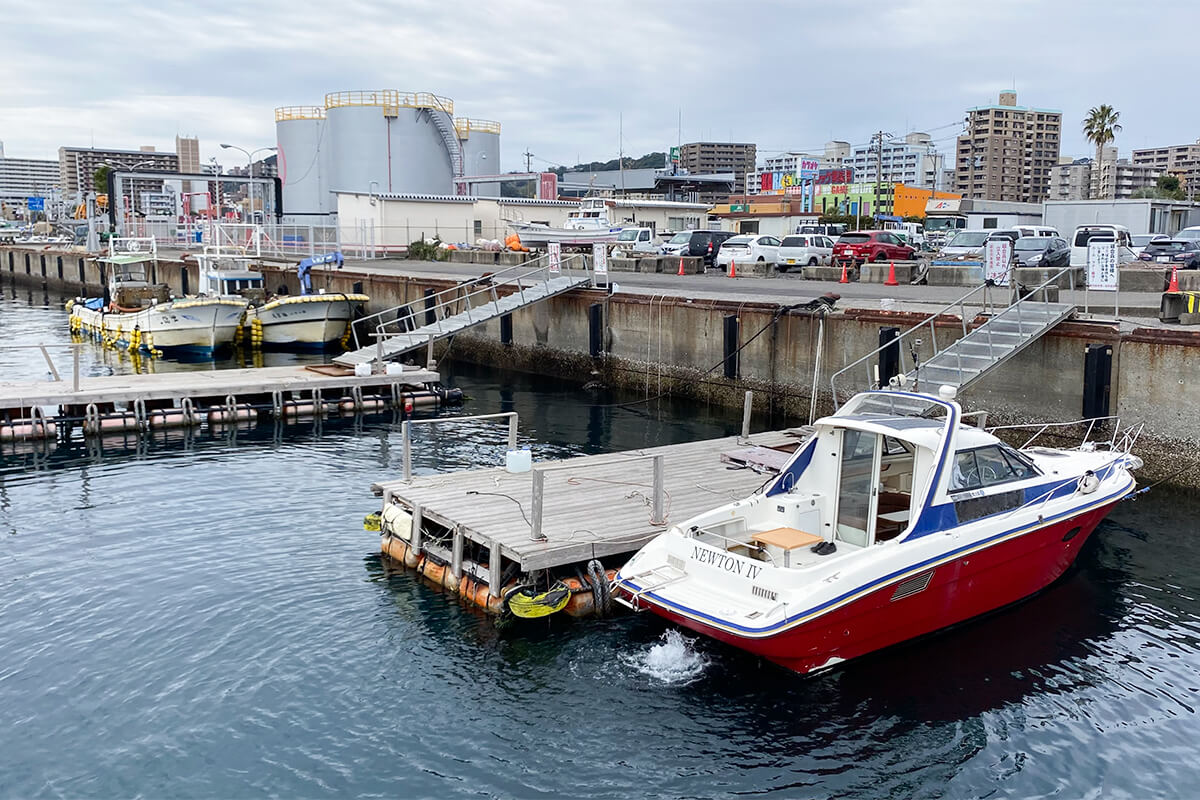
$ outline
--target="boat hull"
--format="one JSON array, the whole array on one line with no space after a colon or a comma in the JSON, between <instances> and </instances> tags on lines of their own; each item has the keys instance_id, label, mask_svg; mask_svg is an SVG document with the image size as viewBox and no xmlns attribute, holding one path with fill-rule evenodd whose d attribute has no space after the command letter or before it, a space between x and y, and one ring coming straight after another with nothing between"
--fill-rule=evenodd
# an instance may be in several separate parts
<instances>
[{"instance_id":1,"label":"boat hull","mask_svg":"<svg viewBox=\"0 0 1200 800\"><path fill-rule=\"evenodd\" d=\"M582 245L615 242L622 229L616 225L608 229L566 229L510 222L509 224L517 234L523 244L530 245L547 244L553 242L568 245Z\"/></svg>"},{"instance_id":2,"label":"boat hull","mask_svg":"<svg viewBox=\"0 0 1200 800\"><path fill-rule=\"evenodd\" d=\"M71 309L72 327L127 348L134 340L133 332L138 330L137 347L143 350L160 350L165 353L199 355L211 355L231 345L247 305L246 300L197 298L162 303L140 311L103 313L77 304Z\"/></svg>"},{"instance_id":3,"label":"boat hull","mask_svg":"<svg viewBox=\"0 0 1200 800\"><path fill-rule=\"evenodd\" d=\"M933 567L928 585L922 590L893 600L899 586L912 578L894 580L847 604L774 635L761 638L743 636L707 622L651 598L640 598L640 605L677 624L761 656L800 673L808 673L952 626L1031 596L1059 578L1074 561L1084 542L1117 501L1112 502L1030 531Z\"/></svg>"},{"instance_id":4,"label":"boat hull","mask_svg":"<svg viewBox=\"0 0 1200 800\"><path fill-rule=\"evenodd\" d=\"M278 349L325 349L335 346L344 334L352 316L354 304L368 300L365 295L334 295L310 295L281 298L258 308L248 309L246 321L249 325L256 317L262 324L262 347Z\"/></svg>"}]
</instances>

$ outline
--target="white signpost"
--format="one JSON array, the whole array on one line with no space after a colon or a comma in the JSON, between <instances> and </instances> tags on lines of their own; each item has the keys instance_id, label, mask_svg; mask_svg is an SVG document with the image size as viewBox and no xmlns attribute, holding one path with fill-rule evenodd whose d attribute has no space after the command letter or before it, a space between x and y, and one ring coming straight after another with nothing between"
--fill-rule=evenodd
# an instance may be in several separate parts
<instances>
[{"instance_id":1,"label":"white signpost","mask_svg":"<svg viewBox=\"0 0 1200 800\"><path fill-rule=\"evenodd\" d=\"M1085 296L1085 312L1087 309L1086 292L1092 290L1114 292L1114 316L1119 316L1119 275L1117 249L1117 243L1112 240L1091 240L1088 244L1086 287Z\"/></svg>"},{"instance_id":2,"label":"white signpost","mask_svg":"<svg viewBox=\"0 0 1200 800\"><path fill-rule=\"evenodd\" d=\"M987 241L985 249L985 279L990 279L996 286L1008 286L1012 256L1012 241L1006 238Z\"/></svg>"},{"instance_id":3,"label":"white signpost","mask_svg":"<svg viewBox=\"0 0 1200 800\"><path fill-rule=\"evenodd\" d=\"M605 244L601 242L597 242L593 244L593 266L594 274L596 278L603 276L605 284L607 284L607 248Z\"/></svg>"},{"instance_id":4,"label":"white signpost","mask_svg":"<svg viewBox=\"0 0 1200 800\"><path fill-rule=\"evenodd\" d=\"M551 242L547 244L548 250L548 271L552 274L561 274L561 244L557 242Z\"/></svg>"}]
</instances>

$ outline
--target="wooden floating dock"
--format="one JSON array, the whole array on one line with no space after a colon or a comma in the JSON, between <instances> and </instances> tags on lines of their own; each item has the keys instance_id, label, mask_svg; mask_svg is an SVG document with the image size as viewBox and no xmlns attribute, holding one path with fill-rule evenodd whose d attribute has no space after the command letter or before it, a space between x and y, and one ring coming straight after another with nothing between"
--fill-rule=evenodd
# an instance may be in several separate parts
<instances>
[{"instance_id":1,"label":"wooden floating dock","mask_svg":"<svg viewBox=\"0 0 1200 800\"><path fill-rule=\"evenodd\" d=\"M384 497L384 506L396 502L413 512L415 532L419 520L450 532L452 547L417 534L412 545L417 555L434 555L459 580L464 572L487 584L492 597L499 596L504 576L516 568L522 573L566 567L597 558L622 556L632 553L666 529L704 511L748 495L774 476L774 470L758 466L765 461L780 463L811 434L809 429L801 428L536 463L530 472L511 473L500 467L413 477L411 481L384 481L372 485L373 492ZM487 550L486 563L472 563L462 557L468 542ZM764 450L782 455L779 459L764 458Z\"/></svg>"},{"instance_id":2,"label":"wooden floating dock","mask_svg":"<svg viewBox=\"0 0 1200 800\"><path fill-rule=\"evenodd\" d=\"M74 406L111 403L126 404L136 401L180 400L189 397L239 397L277 392L301 392L310 395L316 390L330 396L337 392L347 392L352 388L390 390L391 385L416 386L439 382L438 372L406 366L401 374L378 373L367 376L356 376L352 370L331 366L317 365L313 367L292 366L81 377L75 391L72 381L0 382L0 409L36 406Z\"/></svg>"}]
</instances>

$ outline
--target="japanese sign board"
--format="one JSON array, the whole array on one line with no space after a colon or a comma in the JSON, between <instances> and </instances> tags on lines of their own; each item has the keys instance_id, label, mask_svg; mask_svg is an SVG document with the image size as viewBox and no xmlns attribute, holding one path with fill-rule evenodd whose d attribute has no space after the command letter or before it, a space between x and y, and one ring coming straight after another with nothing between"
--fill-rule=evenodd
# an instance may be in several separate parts
<instances>
[{"instance_id":1,"label":"japanese sign board","mask_svg":"<svg viewBox=\"0 0 1200 800\"><path fill-rule=\"evenodd\" d=\"M550 172L545 172L539 174L538 193L538 199L547 200L558 200L558 177L556 173Z\"/></svg>"},{"instance_id":2,"label":"japanese sign board","mask_svg":"<svg viewBox=\"0 0 1200 800\"><path fill-rule=\"evenodd\" d=\"M730 213L743 212L748 212L748 204L730 204Z\"/></svg>"},{"instance_id":3,"label":"japanese sign board","mask_svg":"<svg viewBox=\"0 0 1200 800\"><path fill-rule=\"evenodd\" d=\"M27 197L27 208L32 211L45 211L45 198L41 197Z\"/></svg>"},{"instance_id":4,"label":"japanese sign board","mask_svg":"<svg viewBox=\"0 0 1200 800\"><path fill-rule=\"evenodd\" d=\"M548 248L548 271L553 274L557 274L561 273L561 244L557 242L549 242L547 246Z\"/></svg>"},{"instance_id":5,"label":"japanese sign board","mask_svg":"<svg viewBox=\"0 0 1200 800\"><path fill-rule=\"evenodd\" d=\"M605 244L601 242L597 242L593 244L593 267L596 275L607 275L607 249Z\"/></svg>"},{"instance_id":6,"label":"japanese sign board","mask_svg":"<svg viewBox=\"0 0 1200 800\"><path fill-rule=\"evenodd\" d=\"M1099 241L1093 240L1088 242L1087 269L1087 286L1089 290L1110 291L1118 291L1118 269L1117 246L1116 241Z\"/></svg>"},{"instance_id":7,"label":"japanese sign board","mask_svg":"<svg viewBox=\"0 0 1200 800\"><path fill-rule=\"evenodd\" d=\"M849 184L854 182L854 171L852 167L847 168L827 169L818 171L816 182L820 185L843 184Z\"/></svg>"},{"instance_id":8,"label":"japanese sign board","mask_svg":"<svg viewBox=\"0 0 1200 800\"><path fill-rule=\"evenodd\" d=\"M1008 286L1012 253L1012 241L1006 238L988 241L985 246L985 278L991 280L995 285Z\"/></svg>"},{"instance_id":9,"label":"japanese sign board","mask_svg":"<svg viewBox=\"0 0 1200 800\"><path fill-rule=\"evenodd\" d=\"M675 164L679 164L681 160L680 149L678 146L671 146L669 149L669 153L670 163Z\"/></svg>"}]
</instances>

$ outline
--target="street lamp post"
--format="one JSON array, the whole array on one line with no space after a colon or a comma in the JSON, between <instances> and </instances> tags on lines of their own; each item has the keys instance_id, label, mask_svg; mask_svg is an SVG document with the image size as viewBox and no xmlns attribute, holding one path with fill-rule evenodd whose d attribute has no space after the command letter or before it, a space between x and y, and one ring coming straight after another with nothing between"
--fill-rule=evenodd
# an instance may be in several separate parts
<instances>
[{"instance_id":1,"label":"street lamp post","mask_svg":"<svg viewBox=\"0 0 1200 800\"><path fill-rule=\"evenodd\" d=\"M118 167L131 172L135 172L142 166L155 164L152 160L144 160L137 162L130 166L120 162L116 162L110 159L105 159L104 164L110 167ZM135 188L135 180L131 178L129 196L130 200L129 209L129 223L132 227L134 223L135 209L135 202L134 198ZM113 198L109 198L109 202L113 202Z\"/></svg>"},{"instance_id":2,"label":"street lamp post","mask_svg":"<svg viewBox=\"0 0 1200 800\"><path fill-rule=\"evenodd\" d=\"M222 142L219 146L223 149L232 149L237 150L245 154L248 160L248 176L253 179L253 155L258 152L277 151L277 146L270 146L258 148L250 152L244 148ZM254 185L251 179L248 183L248 196L250 207L251 219L253 219L254 207ZM265 220L265 191L264 193L264 222Z\"/></svg>"}]
</instances>

